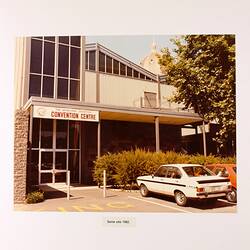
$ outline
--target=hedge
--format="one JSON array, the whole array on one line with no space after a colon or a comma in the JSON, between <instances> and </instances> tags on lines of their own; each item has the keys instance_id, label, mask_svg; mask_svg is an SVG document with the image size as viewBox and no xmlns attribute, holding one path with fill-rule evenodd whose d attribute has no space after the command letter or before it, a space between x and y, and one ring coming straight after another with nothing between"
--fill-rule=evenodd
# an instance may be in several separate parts
<instances>
[{"instance_id":1,"label":"hedge","mask_svg":"<svg viewBox=\"0 0 250 250\"><path fill-rule=\"evenodd\" d=\"M148 175L154 173L160 165L164 164L185 163L189 163L205 165L215 163L236 163L236 157L230 157L224 158L211 155L206 157L202 155L198 154L194 155L189 155L181 153L177 153L172 151L162 152L151 152L139 149L128 151L124 151L117 153L112 154L110 153L106 154L97 159L94 163L94 169L93 176L94 180L100 185L102 185L103 179L103 170L106 170L107 182L108 185L119 186L123 188L130 187L136 184L136 177L143 175Z\"/></svg>"}]
</instances>

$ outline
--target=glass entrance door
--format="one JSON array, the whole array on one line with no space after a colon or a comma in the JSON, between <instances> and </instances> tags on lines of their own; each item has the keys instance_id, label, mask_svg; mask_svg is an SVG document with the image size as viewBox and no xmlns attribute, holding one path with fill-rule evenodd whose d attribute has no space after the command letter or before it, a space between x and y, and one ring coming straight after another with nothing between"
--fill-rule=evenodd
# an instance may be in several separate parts
<instances>
[{"instance_id":1,"label":"glass entrance door","mask_svg":"<svg viewBox=\"0 0 250 250\"><path fill-rule=\"evenodd\" d=\"M70 175L71 183L81 183L81 168L80 164L81 160L80 139L80 134L81 126L80 122L72 121L59 120L45 119L41 119L33 118L33 128L32 132L33 136L32 141L32 152L36 153L36 157L37 161L36 166L38 166L38 184L62 182L66 182L66 174L67 170L70 170Z\"/></svg>"},{"instance_id":2,"label":"glass entrance door","mask_svg":"<svg viewBox=\"0 0 250 250\"><path fill-rule=\"evenodd\" d=\"M50 183L62 182L66 182L66 173L68 169L68 151L66 150L55 150L41 149L40 152L39 174L39 184Z\"/></svg>"}]
</instances>

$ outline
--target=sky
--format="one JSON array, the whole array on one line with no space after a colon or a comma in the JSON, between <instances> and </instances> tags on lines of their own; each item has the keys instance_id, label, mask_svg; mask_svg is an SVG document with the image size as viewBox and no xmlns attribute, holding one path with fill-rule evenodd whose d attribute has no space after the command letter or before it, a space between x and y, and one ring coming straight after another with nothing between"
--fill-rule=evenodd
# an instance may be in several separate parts
<instances>
[{"instance_id":1,"label":"sky","mask_svg":"<svg viewBox=\"0 0 250 250\"><path fill-rule=\"evenodd\" d=\"M137 36L133 35L127 36L129 35L123 36L118 35L116 36L86 36L86 43L93 43L97 42L120 55L128 59L137 64L146 56L150 53L153 41L155 41L158 51L163 48L167 47L173 50L174 46L170 40L170 38L174 38L176 36L164 35L139 35Z\"/></svg>"}]
</instances>

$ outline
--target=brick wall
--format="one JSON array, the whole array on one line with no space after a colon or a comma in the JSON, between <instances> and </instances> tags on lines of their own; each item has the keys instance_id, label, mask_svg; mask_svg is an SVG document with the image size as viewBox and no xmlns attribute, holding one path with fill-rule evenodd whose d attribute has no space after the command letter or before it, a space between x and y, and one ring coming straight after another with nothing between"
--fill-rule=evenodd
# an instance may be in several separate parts
<instances>
[{"instance_id":1,"label":"brick wall","mask_svg":"<svg viewBox=\"0 0 250 250\"><path fill-rule=\"evenodd\" d=\"M28 133L29 115L29 111L25 110L16 110L15 116L14 137L14 203L21 203L25 201L26 189L26 183L27 163L27 151Z\"/></svg>"}]
</instances>

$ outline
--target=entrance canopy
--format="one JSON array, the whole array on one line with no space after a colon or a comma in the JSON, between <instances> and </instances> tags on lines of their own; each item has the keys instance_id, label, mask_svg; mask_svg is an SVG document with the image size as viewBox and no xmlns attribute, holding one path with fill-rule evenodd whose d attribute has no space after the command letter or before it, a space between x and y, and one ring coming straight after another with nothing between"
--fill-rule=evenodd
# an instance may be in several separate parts
<instances>
[{"instance_id":1,"label":"entrance canopy","mask_svg":"<svg viewBox=\"0 0 250 250\"><path fill-rule=\"evenodd\" d=\"M108 105L97 103L90 103L75 101L56 100L49 98L31 97L25 106L25 110L32 106L36 109L40 109L44 107L45 110L50 110L50 115L53 114L51 119L74 119L74 117L81 117L86 119L82 119L88 121L87 117L88 118L95 118L91 121L108 120L112 120L133 122L137 122L154 123L155 117L159 117L159 123L163 124L182 125L194 123L201 122L202 120L199 115L191 111L174 109L152 108L123 107L120 106ZM64 113L68 111L69 114Z\"/></svg>"}]
</instances>

